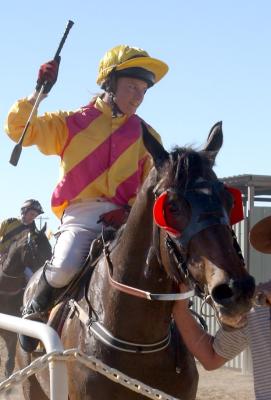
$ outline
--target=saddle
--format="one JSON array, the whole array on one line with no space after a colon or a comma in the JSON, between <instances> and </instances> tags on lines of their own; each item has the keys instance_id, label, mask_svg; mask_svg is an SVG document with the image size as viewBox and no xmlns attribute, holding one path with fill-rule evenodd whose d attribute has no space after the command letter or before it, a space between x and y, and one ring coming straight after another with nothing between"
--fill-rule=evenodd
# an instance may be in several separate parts
<instances>
[{"instance_id":1,"label":"saddle","mask_svg":"<svg viewBox=\"0 0 271 400\"><path fill-rule=\"evenodd\" d=\"M58 299L54 307L50 312L47 324L55 329L60 336L66 319L70 311L69 303L71 299L75 299L78 301L84 299L93 272L96 265L103 254L104 247L110 243L115 238L117 230L111 228L106 228L97 238L92 241L89 253L83 268L67 287L63 289L63 292Z\"/></svg>"}]
</instances>

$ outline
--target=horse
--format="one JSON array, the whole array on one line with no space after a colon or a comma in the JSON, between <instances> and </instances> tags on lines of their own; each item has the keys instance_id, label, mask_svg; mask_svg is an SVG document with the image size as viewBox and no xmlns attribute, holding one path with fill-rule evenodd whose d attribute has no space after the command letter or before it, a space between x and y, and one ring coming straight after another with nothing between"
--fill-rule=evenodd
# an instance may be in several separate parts
<instances>
[{"instance_id":1,"label":"horse","mask_svg":"<svg viewBox=\"0 0 271 400\"><path fill-rule=\"evenodd\" d=\"M200 151L190 147L174 148L170 153L150 134L146 126L142 124L142 133L145 146L153 159L153 167L138 193L126 223L118 232L114 240L103 244L103 251L96 263L91 275L87 270L81 291L64 304L65 316L60 334L65 349L77 348L83 353L97 358L107 365L143 383L183 400L195 400L197 391L198 375L195 360L186 348L181 338L174 342L175 332L172 328L172 309L174 302L191 295L191 291L185 294L179 292L179 282L189 282L199 295L211 298L221 323L238 326L242 314L250 309L255 288L254 280L247 271L231 229L230 218L234 200L232 194L217 177L213 169L216 156L223 143L222 124L217 122L211 129L205 146ZM146 398L140 393L136 393L77 362L68 363L69 400L122 400L139 400ZM48 372L44 371L32 376L23 385L24 399L49 399ZM18 349L18 360L22 368L36 357Z\"/></svg>"},{"instance_id":2,"label":"horse","mask_svg":"<svg viewBox=\"0 0 271 400\"><path fill-rule=\"evenodd\" d=\"M11 244L8 255L1 265L0 278L0 312L11 315L20 316L21 308L23 300L23 293L31 274L37 271L52 254L52 250L51 245L46 235L46 223L39 231L37 228L28 233L27 237L23 237L19 240ZM7 350L7 359L5 365L5 376L7 377L13 372L15 364L15 352L17 340L17 334L0 329L0 336L4 339Z\"/></svg>"}]
</instances>

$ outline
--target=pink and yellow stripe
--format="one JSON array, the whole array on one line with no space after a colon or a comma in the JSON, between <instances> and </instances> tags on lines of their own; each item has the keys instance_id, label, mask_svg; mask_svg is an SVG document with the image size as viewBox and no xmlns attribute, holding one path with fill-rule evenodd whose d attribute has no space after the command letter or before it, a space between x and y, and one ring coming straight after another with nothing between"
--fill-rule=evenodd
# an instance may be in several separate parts
<instances>
[{"instance_id":1,"label":"pink and yellow stripe","mask_svg":"<svg viewBox=\"0 0 271 400\"><path fill-rule=\"evenodd\" d=\"M116 204L123 205L128 203L131 198L135 197L138 189L142 182L143 168L146 157L146 151L142 143L141 136L141 120L138 116L134 115L128 119L125 123L112 132L104 128L104 115L91 104L78 112L66 118L66 122L68 130L68 137L62 153L62 163L66 164L66 171L63 177L56 187L52 197L52 205L53 209L58 216L61 216L66 206L74 199L83 199L99 197L105 197ZM81 151L86 154L82 159L72 165L69 170L65 158L65 153L69 152L69 148L73 146L73 143L78 136L78 141L85 135L89 135L89 127L96 122L95 130L100 129L100 134L97 141L97 145L88 155L86 147ZM90 142L92 146L96 143L94 139L91 143L91 134L90 137ZM99 118L101 118L101 123L99 127Z\"/></svg>"}]
</instances>

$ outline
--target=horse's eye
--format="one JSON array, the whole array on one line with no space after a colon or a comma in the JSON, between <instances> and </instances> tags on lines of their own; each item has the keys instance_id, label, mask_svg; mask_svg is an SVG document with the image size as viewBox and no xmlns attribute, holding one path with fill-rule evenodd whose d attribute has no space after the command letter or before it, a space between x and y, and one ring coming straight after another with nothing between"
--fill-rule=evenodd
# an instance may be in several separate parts
<instances>
[{"instance_id":1,"label":"horse's eye","mask_svg":"<svg viewBox=\"0 0 271 400\"><path fill-rule=\"evenodd\" d=\"M172 202L168 204L167 207L168 211L173 214L176 213L180 212L180 208L178 204L176 202Z\"/></svg>"}]
</instances>

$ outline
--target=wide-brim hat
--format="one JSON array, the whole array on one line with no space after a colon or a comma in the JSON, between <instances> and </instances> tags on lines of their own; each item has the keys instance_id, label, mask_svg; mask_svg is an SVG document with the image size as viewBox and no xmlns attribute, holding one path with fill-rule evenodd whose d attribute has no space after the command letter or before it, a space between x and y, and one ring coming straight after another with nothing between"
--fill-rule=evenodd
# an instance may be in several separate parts
<instances>
[{"instance_id":1,"label":"wide-brim hat","mask_svg":"<svg viewBox=\"0 0 271 400\"><path fill-rule=\"evenodd\" d=\"M142 68L153 73L155 77L155 83L162 79L168 71L168 65L162 61L158 59L149 56L149 54L144 50L138 48L132 47L125 45L120 45L108 51L100 62L97 80L97 84L101 85L103 82L113 70L117 71L121 71L128 68L134 68L132 67Z\"/></svg>"},{"instance_id":2,"label":"wide-brim hat","mask_svg":"<svg viewBox=\"0 0 271 400\"><path fill-rule=\"evenodd\" d=\"M264 218L254 225L250 232L249 237L250 242L251 244L257 251L268 254L271 254L271 216L267 216L269 217Z\"/></svg>"}]
</instances>

